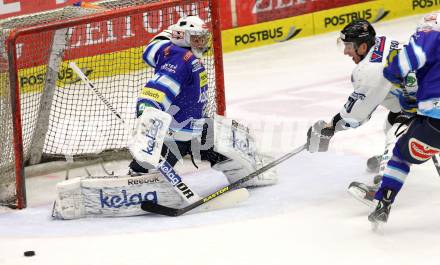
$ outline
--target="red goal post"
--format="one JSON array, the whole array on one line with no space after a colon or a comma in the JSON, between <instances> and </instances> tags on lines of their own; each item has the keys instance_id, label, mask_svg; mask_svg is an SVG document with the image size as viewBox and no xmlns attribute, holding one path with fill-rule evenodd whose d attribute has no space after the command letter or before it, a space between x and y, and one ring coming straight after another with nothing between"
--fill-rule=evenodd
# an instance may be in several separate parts
<instances>
[{"instance_id":1,"label":"red goal post","mask_svg":"<svg viewBox=\"0 0 440 265\"><path fill-rule=\"evenodd\" d=\"M123 125L79 78L68 65L70 61L74 61L129 124L133 127L135 118L135 105L138 92L153 74L153 70L142 62L142 51L152 37L185 15L198 15L208 23L212 34L211 46L202 61L207 71L209 90L209 102L205 110L206 117L215 113L225 115L224 83L219 8L217 0L105 0L93 3L100 8L72 7L4 20L0 21L0 153L0 204L18 208L26 208L25 166L53 160L64 160L66 156L82 159L88 159L118 152L126 152L126 145L129 137Z\"/></svg>"}]
</instances>

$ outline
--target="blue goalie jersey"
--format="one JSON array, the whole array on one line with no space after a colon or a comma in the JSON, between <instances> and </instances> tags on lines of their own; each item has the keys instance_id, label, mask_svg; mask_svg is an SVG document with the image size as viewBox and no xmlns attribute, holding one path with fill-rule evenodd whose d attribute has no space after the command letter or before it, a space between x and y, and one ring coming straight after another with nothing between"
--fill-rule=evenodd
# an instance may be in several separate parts
<instances>
[{"instance_id":1,"label":"blue goalie jersey","mask_svg":"<svg viewBox=\"0 0 440 265\"><path fill-rule=\"evenodd\" d=\"M149 44L143 53L143 59L147 64L155 69L153 77L147 81L146 85L140 92L137 103L137 115L139 116L146 107L154 107L167 112L174 117L170 129L175 132L175 140L189 140L193 136L201 133L203 125L203 111L205 104L208 100L207 94L208 88L208 80L207 73L201 61L193 55L189 49L180 47L171 43L169 40L156 40Z\"/></svg>"},{"instance_id":2,"label":"blue goalie jersey","mask_svg":"<svg viewBox=\"0 0 440 265\"><path fill-rule=\"evenodd\" d=\"M399 83L402 77L406 76L411 71L416 70L416 74L418 82L417 100L418 106L418 114L439 119L440 119L440 32L432 30L433 31L420 31L411 36L409 44L405 45L403 49L388 56L388 64L384 69L384 76L393 83Z\"/></svg>"}]
</instances>

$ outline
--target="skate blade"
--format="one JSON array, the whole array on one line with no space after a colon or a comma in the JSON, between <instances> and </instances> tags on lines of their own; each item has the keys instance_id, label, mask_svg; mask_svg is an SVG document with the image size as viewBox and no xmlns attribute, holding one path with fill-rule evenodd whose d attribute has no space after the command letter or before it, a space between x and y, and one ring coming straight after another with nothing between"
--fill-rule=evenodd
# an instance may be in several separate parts
<instances>
[{"instance_id":1,"label":"skate blade","mask_svg":"<svg viewBox=\"0 0 440 265\"><path fill-rule=\"evenodd\" d=\"M365 199L364 199L366 194L364 191L356 187L349 187L347 191L348 191L349 194L357 200L366 205L370 208L374 208L375 207L377 203L376 201L372 201Z\"/></svg>"}]
</instances>

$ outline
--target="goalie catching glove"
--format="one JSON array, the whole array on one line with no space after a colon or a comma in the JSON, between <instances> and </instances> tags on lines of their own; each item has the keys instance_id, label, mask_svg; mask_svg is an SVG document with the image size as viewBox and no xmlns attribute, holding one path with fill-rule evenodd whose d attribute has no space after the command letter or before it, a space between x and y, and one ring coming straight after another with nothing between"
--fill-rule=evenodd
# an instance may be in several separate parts
<instances>
[{"instance_id":1,"label":"goalie catching glove","mask_svg":"<svg viewBox=\"0 0 440 265\"><path fill-rule=\"evenodd\" d=\"M310 127L307 133L307 139L306 148L310 153L319 152L324 152L328 151L330 140L333 136L335 132L335 128L329 124L322 120L318 120L314 125Z\"/></svg>"}]
</instances>

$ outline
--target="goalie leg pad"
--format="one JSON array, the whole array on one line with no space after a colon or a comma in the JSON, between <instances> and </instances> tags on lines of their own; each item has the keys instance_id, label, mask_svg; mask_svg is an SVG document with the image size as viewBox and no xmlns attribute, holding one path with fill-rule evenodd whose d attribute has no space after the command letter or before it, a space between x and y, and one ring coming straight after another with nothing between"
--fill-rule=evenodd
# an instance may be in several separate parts
<instances>
[{"instance_id":1,"label":"goalie leg pad","mask_svg":"<svg viewBox=\"0 0 440 265\"><path fill-rule=\"evenodd\" d=\"M160 173L152 173L134 177L130 176L119 177L86 177L76 178L59 183L56 187L57 195L53 216L57 219L75 219L85 217L110 217L133 216L146 214L140 207L141 202L146 200L171 207L180 206L183 202L182 197L178 195L168 183L160 177Z\"/></svg>"},{"instance_id":2,"label":"goalie leg pad","mask_svg":"<svg viewBox=\"0 0 440 265\"><path fill-rule=\"evenodd\" d=\"M213 166L213 169L219 170L223 172L231 183L251 173L264 166L268 158L257 152L255 140L250 133L248 128L231 119L216 115L214 119L214 151L228 158L227 160L220 162ZM263 186L277 183L278 177L275 167L244 183L246 187L251 186Z\"/></svg>"}]
</instances>

